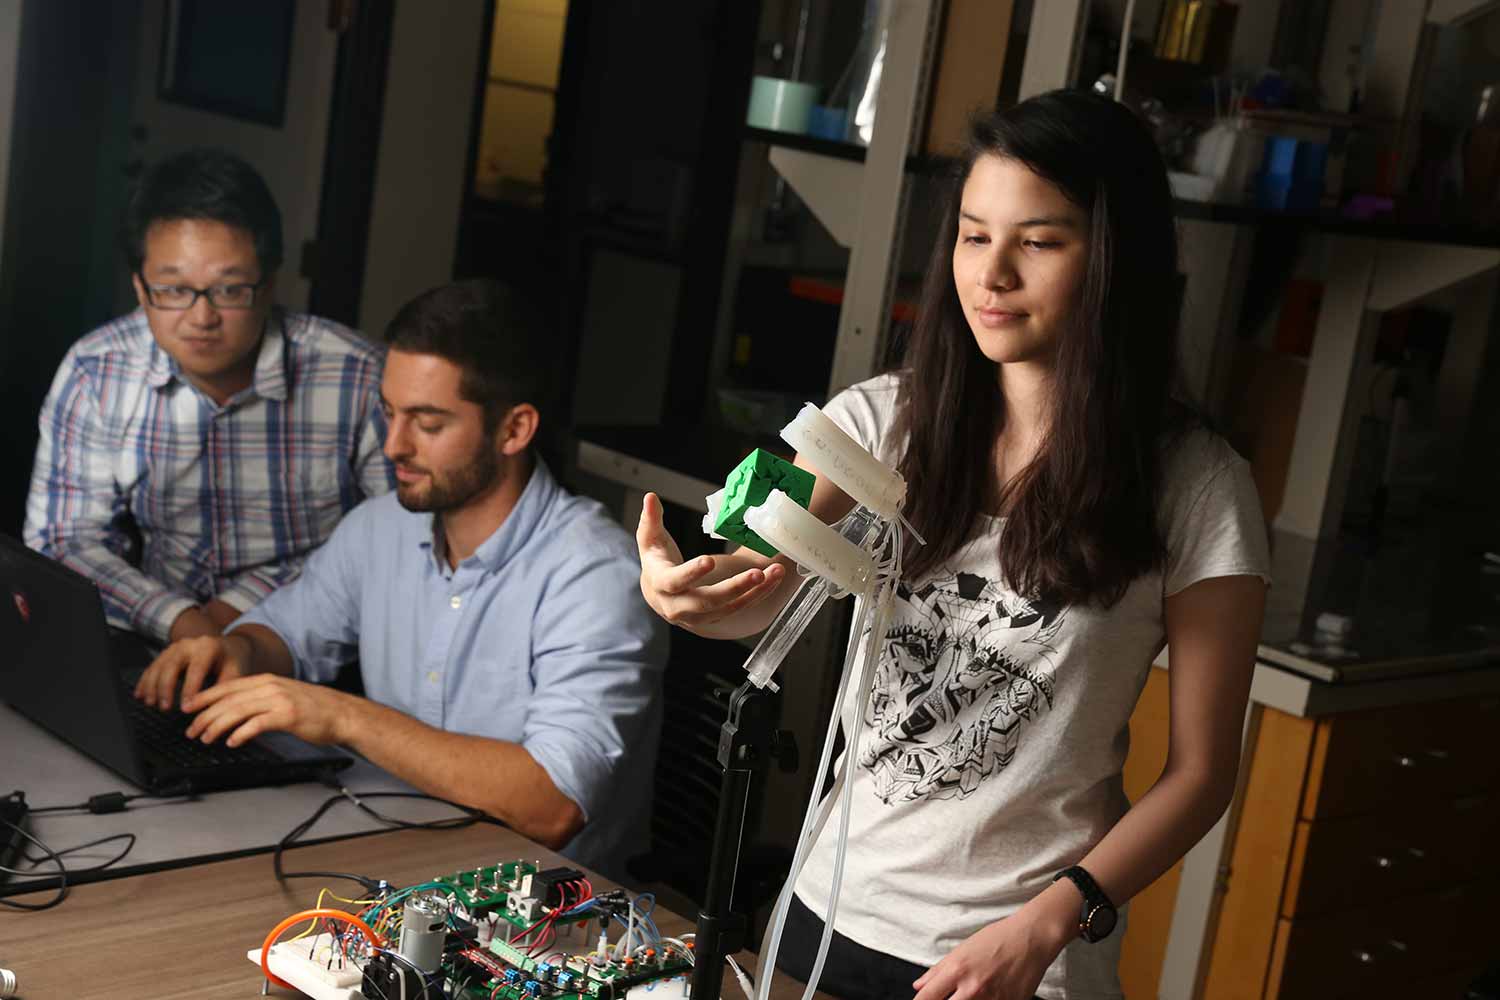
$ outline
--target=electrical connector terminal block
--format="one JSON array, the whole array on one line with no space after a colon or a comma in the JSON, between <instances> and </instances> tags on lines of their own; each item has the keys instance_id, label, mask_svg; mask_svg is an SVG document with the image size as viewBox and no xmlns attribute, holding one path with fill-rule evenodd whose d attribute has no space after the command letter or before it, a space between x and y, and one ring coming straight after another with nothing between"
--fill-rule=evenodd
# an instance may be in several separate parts
<instances>
[{"instance_id":1,"label":"electrical connector terminal block","mask_svg":"<svg viewBox=\"0 0 1500 1000\"><path fill-rule=\"evenodd\" d=\"M745 524L744 516L746 511L762 504L773 490L779 490L805 509L810 503L815 477L810 473L763 449L755 449L728 475L713 529L714 533L748 547L761 554L774 557L778 551Z\"/></svg>"}]
</instances>

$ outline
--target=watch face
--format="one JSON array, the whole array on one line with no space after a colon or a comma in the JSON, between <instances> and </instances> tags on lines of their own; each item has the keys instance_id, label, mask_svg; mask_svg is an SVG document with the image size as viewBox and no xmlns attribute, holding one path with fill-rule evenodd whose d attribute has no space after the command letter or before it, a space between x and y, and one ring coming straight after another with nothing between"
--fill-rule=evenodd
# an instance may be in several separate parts
<instances>
[{"instance_id":1,"label":"watch face","mask_svg":"<svg viewBox=\"0 0 1500 1000\"><path fill-rule=\"evenodd\" d=\"M1101 905L1094 908L1088 916L1086 923L1086 933L1089 941L1098 941L1103 939L1113 932L1117 923L1117 913L1113 908Z\"/></svg>"}]
</instances>

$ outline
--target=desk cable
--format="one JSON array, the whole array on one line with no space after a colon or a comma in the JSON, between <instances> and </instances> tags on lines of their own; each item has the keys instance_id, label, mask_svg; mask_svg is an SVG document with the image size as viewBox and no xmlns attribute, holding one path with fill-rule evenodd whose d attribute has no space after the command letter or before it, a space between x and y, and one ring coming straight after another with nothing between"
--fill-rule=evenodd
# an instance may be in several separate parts
<instances>
[{"instance_id":1,"label":"desk cable","mask_svg":"<svg viewBox=\"0 0 1500 1000\"><path fill-rule=\"evenodd\" d=\"M191 784L185 780L174 784L161 791L128 794L120 791L114 791L92 795L85 801L73 804L39 807L27 807L27 812L32 815L66 812L79 812L86 811L92 814L109 814L123 811L133 802L144 799L175 799L189 797L192 793ZM17 792L12 795L19 796L24 800L22 793Z\"/></svg>"},{"instance_id":2,"label":"desk cable","mask_svg":"<svg viewBox=\"0 0 1500 1000\"><path fill-rule=\"evenodd\" d=\"M58 906L67 896L69 891L68 876L103 870L119 862L132 850L137 836L131 833L120 833L61 850L55 850L10 820L0 820L3 825L40 849L42 855L36 856L23 852L21 856L33 866L49 862L56 866L58 883L55 897L43 903L24 903L0 897L0 906L27 911L42 911ZM88 867L69 869L60 860L66 855L120 840L126 841L126 845L108 860ZM19 877L40 877L34 869L17 869L0 865L0 874Z\"/></svg>"},{"instance_id":3,"label":"desk cable","mask_svg":"<svg viewBox=\"0 0 1500 1000\"><path fill-rule=\"evenodd\" d=\"M384 880L353 873L321 871L284 871L283 852L291 847L335 805L346 801L378 821L394 829L453 829L470 826L478 822L499 823L484 813L438 797L414 792L375 792L358 795L342 785L337 785L339 794L329 797L307 818L286 834L278 843L273 853L273 870L278 881L296 878L313 878L336 879L357 882L370 891L379 891ZM430 821L412 822L387 816L366 803L367 799L420 799L439 803L462 811L465 815Z\"/></svg>"},{"instance_id":4,"label":"desk cable","mask_svg":"<svg viewBox=\"0 0 1500 1000\"><path fill-rule=\"evenodd\" d=\"M24 911L41 911L57 906L67 897L69 890L68 877L107 869L122 860L134 847L137 835L129 833L116 834L64 849L55 850L21 826L20 822L27 814L45 813L82 809L95 813L116 812L125 809L125 803L133 799L156 796L142 794L129 796L117 792L94 796L88 802L76 805L28 809L22 792L17 791L7 798L14 812L13 818L0 817L0 826L39 849L41 855L34 855L22 849L17 855L33 867L29 869L20 869L0 864L0 875L28 878L39 877L34 867L49 862L56 866L57 878L56 895L44 903L26 903L0 898L0 906ZM88 867L70 869L61 861L64 856L116 841L125 841L124 847L108 860ZM0 987L4 987L5 977L0 974ZM0 988L0 997L7 995Z\"/></svg>"}]
</instances>

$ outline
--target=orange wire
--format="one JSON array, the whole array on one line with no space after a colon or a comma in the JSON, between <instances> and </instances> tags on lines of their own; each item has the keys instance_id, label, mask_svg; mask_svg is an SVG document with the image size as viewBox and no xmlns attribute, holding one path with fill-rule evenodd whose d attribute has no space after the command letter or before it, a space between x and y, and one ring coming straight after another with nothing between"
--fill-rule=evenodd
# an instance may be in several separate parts
<instances>
[{"instance_id":1,"label":"orange wire","mask_svg":"<svg viewBox=\"0 0 1500 1000\"><path fill-rule=\"evenodd\" d=\"M375 947L381 947L381 938L360 918L346 911L332 908L317 908L303 911L288 917L279 923L267 936L262 946L260 962L265 978L272 984L285 989L298 989L293 985L279 978L269 970L268 961L269 952L279 936L290 927L304 920L326 919L345 922L359 930L370 944Z\"/></svg>"}]
</instances>

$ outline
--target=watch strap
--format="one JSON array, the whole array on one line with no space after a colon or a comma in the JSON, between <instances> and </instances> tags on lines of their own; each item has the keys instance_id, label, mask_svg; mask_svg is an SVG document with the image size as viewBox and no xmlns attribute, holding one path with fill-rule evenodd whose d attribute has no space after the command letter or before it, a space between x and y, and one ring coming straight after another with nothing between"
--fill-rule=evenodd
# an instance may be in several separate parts
<instances>
[{"instance_id":1,"label":"watch strap","mask_svg":"<svg viewBox=\"0 0 1500 1000\"><path fill-rule=\"evenodd\" d=\"M1107 911L1112 917L1117 912L1113 903L1086 869L1076 865L1065 869L1055 875L1053 881L1066 877L1075 884L1083 897L1083 904L1080 922L1080 935L1092 943L1103 939L1114 927L1114 921L1108 922L1108 929L1099 934L1091 925L1093 916L1101 910Z\"/></svg>"}]
</instances>

